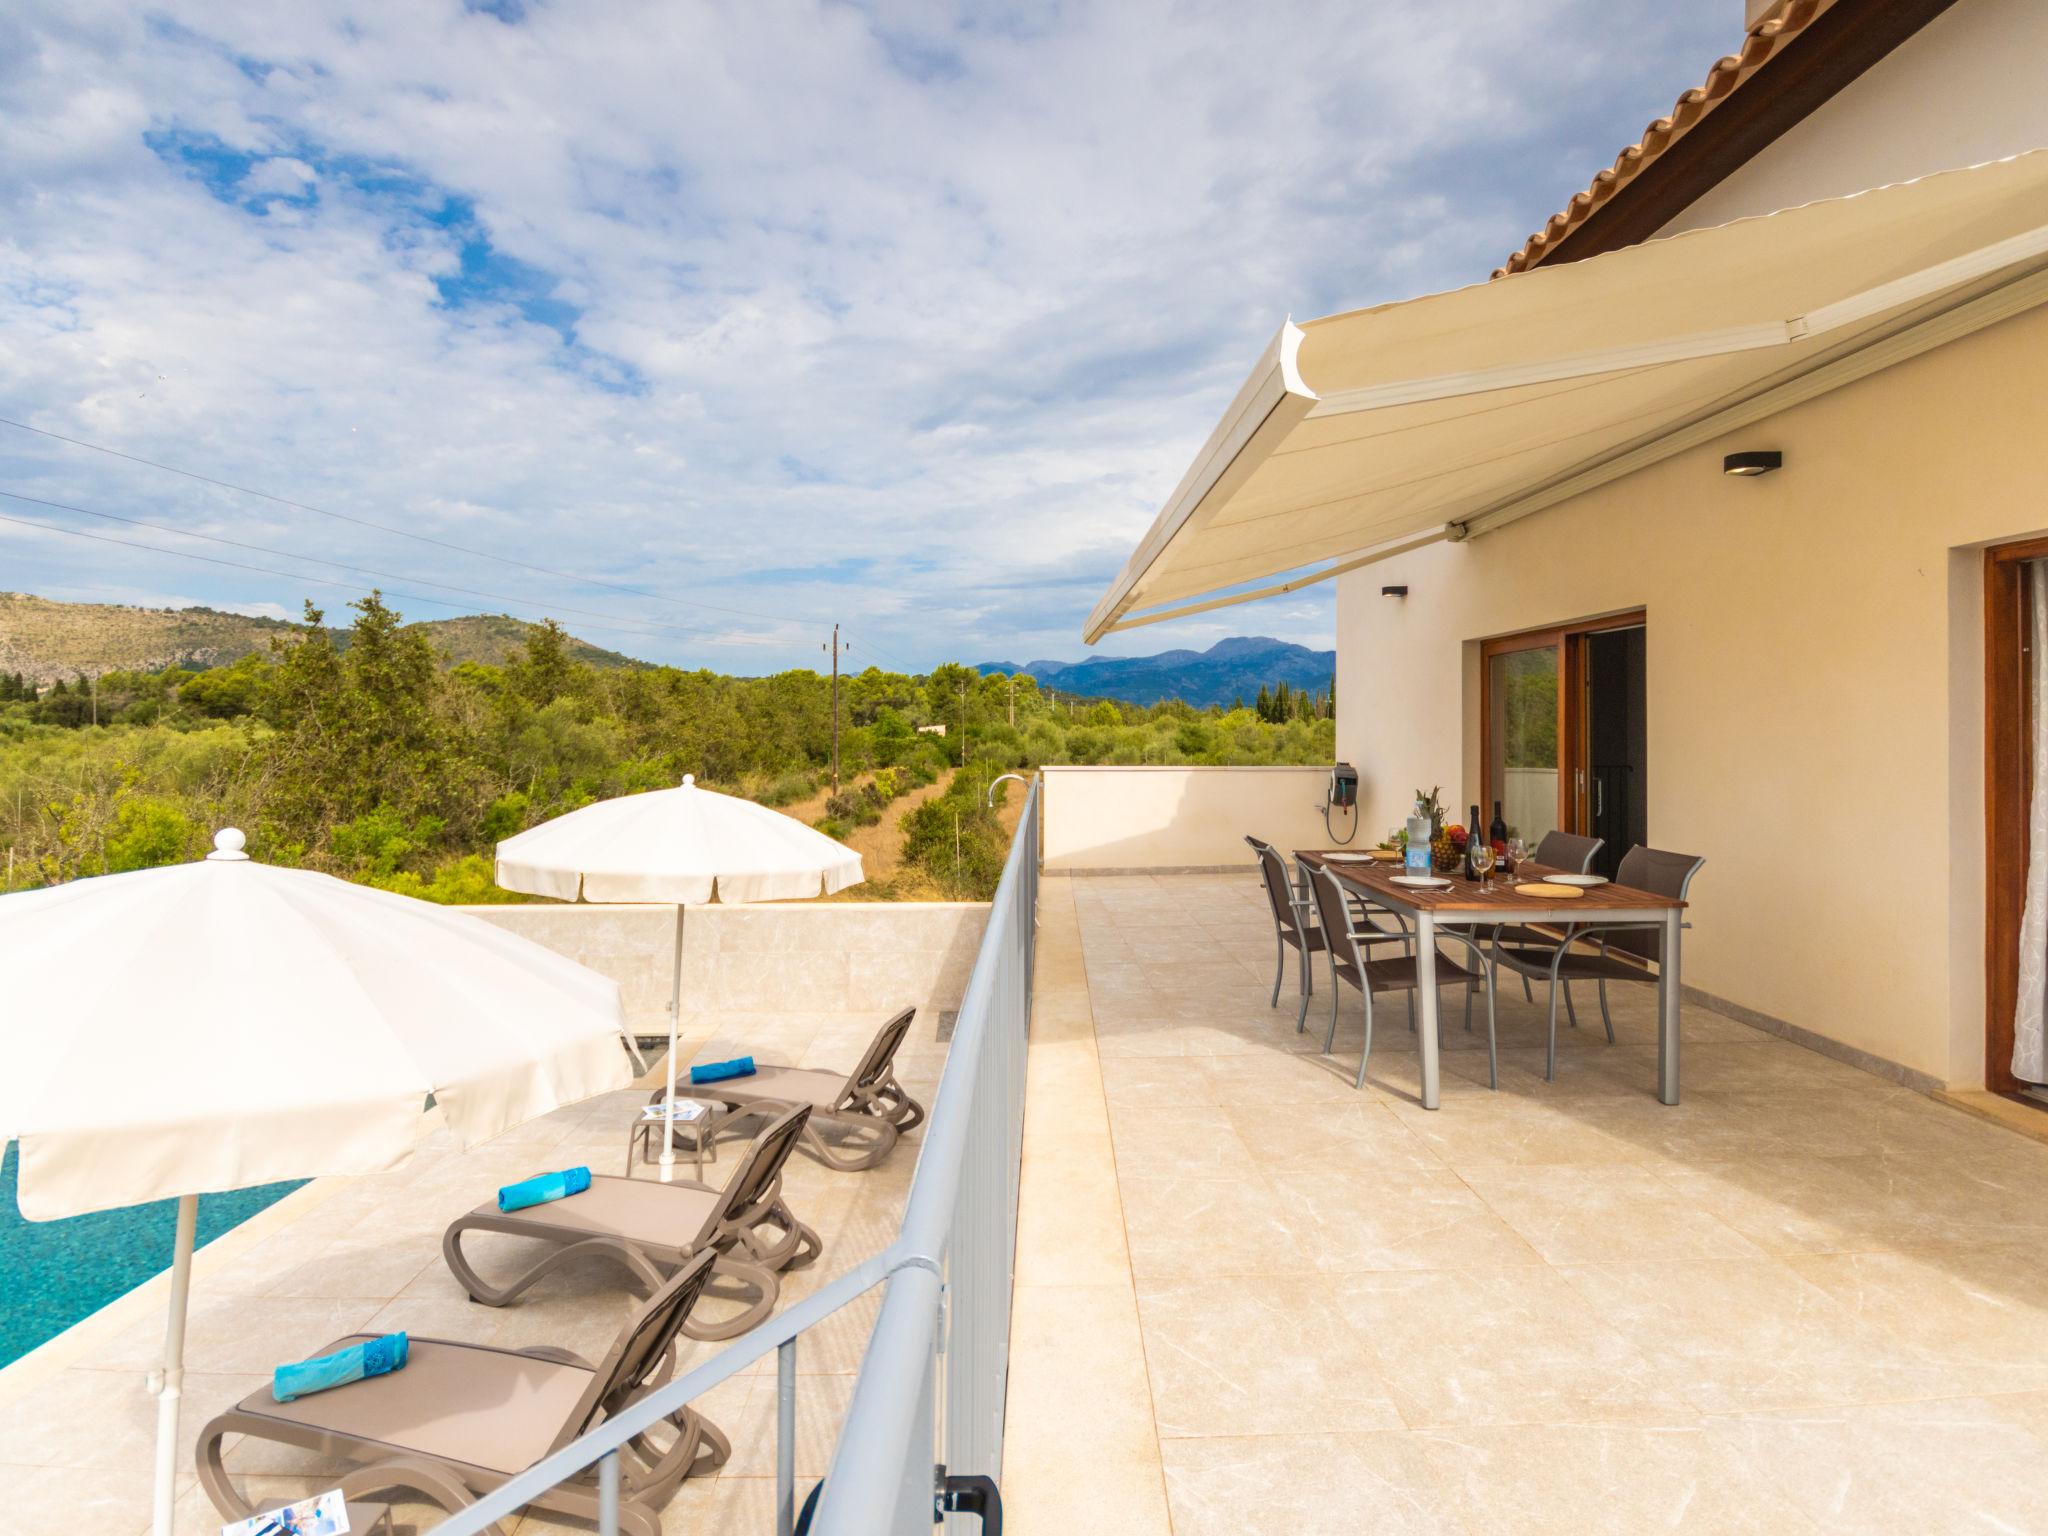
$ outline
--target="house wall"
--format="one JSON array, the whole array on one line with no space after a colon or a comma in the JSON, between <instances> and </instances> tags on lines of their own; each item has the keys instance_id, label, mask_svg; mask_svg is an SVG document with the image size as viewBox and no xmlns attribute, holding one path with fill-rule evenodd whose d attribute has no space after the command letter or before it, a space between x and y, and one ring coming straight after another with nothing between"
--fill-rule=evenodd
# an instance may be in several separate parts
<instances>
[{"instance_id":1,"label":"house wall","mask_svg":"<svg viewBox=\"0 0 2048 1536\"><path fill-rule=\"evenodd\" d=\"M1660 233L1700 228L2048 146L2048 94L2039 83L2042 61L2048 58L2048 5L2039 0L1960 0L1681 214ZM1751 88L1767 88L1768 66Z\"/></svg>"},{"instance_id":2,"label":"house wall","mask_svg":"<svg viewBox=\"0 0 2048 1536\"><path fill-rule=\"evenodd\" d=\"M882 1013L915 1004L922 1013L959 1007L989 911L986 903L819 903L712 904L688 909L684 921L683 1008L685 1023L749 1013ZM534 903L467 907L460 909L541 944L619 981L630 1025L642 1036L665 1035L673 972L675 908L667 905Z\"/></svg>"},{"instance_id":3,"label":"house wall","mask_svg":"<svg viewBox=\"0 0 2048 1536\"><path fill-rule=\"evenodd\" d=\"M1643 607L1647 611L1648 835L1654 845L1703 854L1684 979L1714 995L1953 1084L1982 1084L1983 750L1979 557L1973 547L2048 529L2048 441L2039 406L2048 385L2048 310L2036 310L1464 544L1434 546L1338 579L1338 751L1361 768L1366 827L1391 825L1419 785L1457 785L1457 806L1480 798L1478 641L1490 636ZM1725 451L1779 447L1786 467L1753 481L1719 473ZM1379 595L1390 582L1409 585L1405 600Z\"/></svg>"},{"instance_id":4,"label":"house wall","mask_svg":"<svg viewBox=\"0 0 2048 1536\"><path fill-rule=\"evenodd\" d=\"M1043 768L1044 865L1049 871L1133 871L1252 866L1256 861L1243 837L1253 834L1281 849L1328 846L1334 841L1320 809L1327 797L1329 767L1052 767ZM1363 843L1375 842L1392 823L1358 822ZM1338 811L1330 820L1339 838L1353 831L1349 817Z\"/></svg>"}]
</instances>

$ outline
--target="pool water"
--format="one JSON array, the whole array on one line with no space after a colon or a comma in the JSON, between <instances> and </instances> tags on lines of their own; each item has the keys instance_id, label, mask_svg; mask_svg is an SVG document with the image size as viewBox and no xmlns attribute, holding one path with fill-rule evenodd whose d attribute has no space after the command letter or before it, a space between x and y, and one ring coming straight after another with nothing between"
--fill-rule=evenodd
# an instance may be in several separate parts
<instances>
[{"instance_id":1,"label":"pool water","mask_svg":"<svg viewBox=\"0 0 2048 1536\"><path fill-rule=\"evenodd\" d=\"M47 1222L29 1222L21 1216L17 1200L17 1147L9 1141L0 1160L0 1368L169 1267L175 1235L176 1201L166 1200ZM287 1181L199 1199L197 1243L209 1242L300 1186L303 1181Z\"/></svg>"}]
</instances>

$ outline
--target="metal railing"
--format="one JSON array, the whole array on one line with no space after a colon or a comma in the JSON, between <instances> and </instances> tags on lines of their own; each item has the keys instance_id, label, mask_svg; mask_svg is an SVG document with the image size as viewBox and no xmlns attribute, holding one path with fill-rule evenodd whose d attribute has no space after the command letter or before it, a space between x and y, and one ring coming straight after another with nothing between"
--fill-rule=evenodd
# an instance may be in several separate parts
<instances>
[{"instance_id":1,"label":"metal railing","mask_svg":"<svg viewBox=\"0 0 2048 1536\"><path fill-rule=\"evenodd\" d=\"M888 1247L810 1297L767 1320L711 1359L643 1398L434 1527L432 1536L473 1536L552 1488L597 1469L599 1536L617 1536L620 1446L774 1350L778 1357L777 1536L790 1536L795 1517L796 1362L802 1334L879 1285L886 1289L810 1528L812 1536L905 1536L929 1532L935 1521L935 1465L952 1473L1000 1477L1023 1117L1027 1031L1033 987L1042 780L1033 778L958 1017L898 1233ZM948 1528L965 1527L965 1516L948 1515Z\"/></svg>"}]
</instances>

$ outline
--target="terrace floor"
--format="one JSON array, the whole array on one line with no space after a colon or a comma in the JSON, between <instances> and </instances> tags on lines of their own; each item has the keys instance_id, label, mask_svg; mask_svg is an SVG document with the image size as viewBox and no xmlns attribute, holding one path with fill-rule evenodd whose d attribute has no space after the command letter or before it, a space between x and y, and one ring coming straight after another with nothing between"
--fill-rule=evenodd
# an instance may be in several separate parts
<instances>
[{"instance_id":1,"label":"terrace floor","mask_svg":"<svg viewBox=\"0 0 2048 1536\"><path fill-rule=\"evenodd\" d=\"M384 1175L315 1181L200 1251L195 1260L176 1527L181 1534L217 1536L222 1521L197 1485L189 1449L207 1418L266 1383L273 1364L302 1358L350 1331L394 1331L520 1347L550 1343L599 1359L635 1305L612 1268L599 1262L562 1272L503 1310L469 1303L446 1268L438 1246L446 1223L509 1181L543 1169L586 1163L598 1172L621 1172L627 1128L645 1087L568 1108L465 1153L443 1138ZM0 1374L0 1532L20 1536L148 1531L155 1406L142 1379L161 1360L165 1284L161 1277ZM698 1403L733 1442L734 1455L716 1478L686 1483L664 1512L664 1530L678 1534L774 1531L775 1384L773 1355ZM784 1302L804 1298L893 1239L921 1137L916 1132L895 1157L865 1174L836 1173L800 1155L790 1161L785 1185L792 1207L823 1236L819 1262L785 1277ZM806 1335L799 1348L799 1487L823 1474L879 1301L872 1295ZM742 1052L849 1069L882 1017L745 1015L691 1031L685 1058L717 1059ZM236 1448L230 1441L225 1461L240 1486L264 1508L334 1485L336 1471L308 1453L274 1446ZM899 1059L899 1076L928 1103L946 1052L922 1017ZM516 1536L593 1527L532 1514L507 1526ZM512 1272L511 1248L475 1250L486 1274ZM436 1513L425 1505L399 1508L400 1529L429 1529ZM715 1184L731 1170L735 1144L727 1143L704 1177ZM695 1364L723 1346L692 1343L681 1363Z\"/></svg>"},{"instance_id":2,"label":"terrace floor","mask_svg":"<svg viewBox=\"0 0 2048 1536\"><path fill-rule=\"evenodd\" d=\"M1558 1082L1542 1080L1542 1010L1503 992L1501 1092L1487 1091L1483 1027L1465 1036L1450 992L1442 1110L1422 1112L1402 1000L1380 1009L1368 1087L1353 1091L1363 1007L1347 991L1334 1061L1317 1056L1327 993L1297 1036L1291 995L1271 1010L1272 927L1252 878L1186 877L1046 878L1031 1060L1004 1495L1014 1530L1029 1536L1088 1530L1204 1536L1269 1532L2048 1532L2048 1147L1706 1010L1684 1014L1684 1103L1655 1103L1652 989L1614 988L1619 1044L1607 1045L1592 1007L1561 1043Z\"/></svg>"}]
</instances>

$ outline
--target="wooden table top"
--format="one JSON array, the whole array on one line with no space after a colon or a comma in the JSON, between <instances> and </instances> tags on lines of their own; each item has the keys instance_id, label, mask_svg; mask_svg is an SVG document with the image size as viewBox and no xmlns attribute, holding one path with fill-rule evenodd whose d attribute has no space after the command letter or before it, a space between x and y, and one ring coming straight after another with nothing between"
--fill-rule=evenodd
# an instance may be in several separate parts
<instances>
[{"instance_id":1,"label":"wooden table top","mask_svg":"<svg viewBox=\"0 0 2048 1536\"><path fill-rule=\"evenodd\" d=\"M1525 918L1536 912L1569 910L1582 921L1597 921L1601 913L1683 910L1686 901L1612 883L1582 888L1583 896L1559 898L1522 896L1497 873L1485 887L1453 873L1438 875L1450 882L1448 889L1393 885L1391 877L1405 872L1399 862L1327 861L1327 853L1351 853L1358 850L1295 850L1296 859L1319 866L1371 896L1415 911L1499 913L1504 919ZM1525 882L1546 874L1567 873L1525 860L1515 873Z\"/></svg>"}]
</instances>

